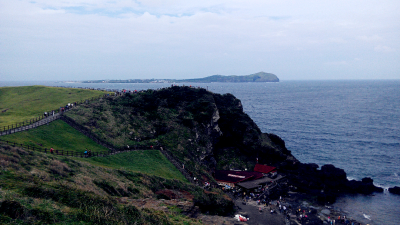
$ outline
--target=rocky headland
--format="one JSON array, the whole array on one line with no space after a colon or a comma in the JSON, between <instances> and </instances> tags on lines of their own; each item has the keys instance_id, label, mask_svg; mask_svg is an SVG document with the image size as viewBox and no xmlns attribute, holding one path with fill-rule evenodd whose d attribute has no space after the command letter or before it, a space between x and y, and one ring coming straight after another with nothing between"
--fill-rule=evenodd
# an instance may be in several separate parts
<instances>
[{"instance_id":1,"label":"rocky headland","mask_svg":"<svg viewBox=\"0 0 400 225\"><path fill-rule=\"evenodd\" d=\"M314 196L321 203L333 203L338 195L354 193L370 194L374 192L383 192L382 188L374 186L372 178L364 178L360 181L348 180L345 171L332 165L325 165L320 168L317 164L307 164L299 162L286 147L284 141L279 136L269 133L263 133L250 117L243 110L241 101L231 94L218 94L210 92L202 88L172 86L158 90L151 90L135 93L127 93L119 97L110 97L99 102L95 102L70 112L67 116L94 132L102 139L116 146L153 146L158 149L163 148L169 152L182 163L191 176L196 177L200 182L213 180L212 174L217 170L252 170L258 157L259 163L277 167L279 172L287 177L289 190L308 194Z\"/></svg>"}]
</instances>

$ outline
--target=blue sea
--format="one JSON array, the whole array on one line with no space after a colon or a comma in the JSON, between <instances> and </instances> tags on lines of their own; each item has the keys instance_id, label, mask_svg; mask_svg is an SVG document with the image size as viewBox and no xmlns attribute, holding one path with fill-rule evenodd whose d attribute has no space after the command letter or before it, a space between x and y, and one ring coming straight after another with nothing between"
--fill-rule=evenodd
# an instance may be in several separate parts
<instances>
[{"instance_id":1,"label":"blue sea","mask_svg":"<svg viewBox=\"0 0 400 225\"><path fill-rule=\"evenodd\" d=\"M387 191L387 187L400 186L400 80L354 80L350 81L282 81L278 83L234 83L184 84L187 85L200 86L217 93L231 93L241 100L245 111L256 123L263 132L275 133L284 139L287 147L298 160L307 163L316 163L321 166L325 164L332 164L345 170L349 179L360 179L366 177L371 177L376 185L385 188L384 193L378 193L368 196L360 195L346 196L339 199L333 206L337 209L343 210L348 216L366 224L387 224L392 225L399 224L400 218L400 196L392 195ZM128 89L132 90L153 89L170 86L172 84L94 84L72 83L57 83L48 82L0 82L0 86L19 86L37 84L53 86L86 87L114 89Z\"/></svg>"}]
</instances>

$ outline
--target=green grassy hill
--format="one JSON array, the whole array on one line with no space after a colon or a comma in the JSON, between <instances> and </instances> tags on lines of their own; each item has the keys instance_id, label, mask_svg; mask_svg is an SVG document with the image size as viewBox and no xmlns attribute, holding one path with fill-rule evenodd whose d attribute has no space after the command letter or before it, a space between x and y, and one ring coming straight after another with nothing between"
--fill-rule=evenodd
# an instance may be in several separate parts
<instances>
[{"instance_id":1,"label":"green grassy hill","mask_svg":"<svg viewBox=\"0 0 400 225\"><path fill-rule=\"evenodd\" d=\"M21 87L0 87L0 128L9 125L26 121L42 115L46 111L57 110L61 107L69 103L76 102L106 94L102 91L93 90L70 88L51 87L41 86L23 86Z\"/></svg>"},{"instance_id":2,"label":"green grassy hill","mask_svg":"<svg viewBox=\"0 0 400 225\"><path fill-rule=\"evenodd\" d=\"M0 224L201 224L200 220L191 218L182 214L198 210L213 213L227 214L233 207L233 203L219 192L209 193L205 192L200 188L185 182L174 179L167 179L135 172L127 169L113 169L95 165L63 156L59 156L23 150L17 147L11 147L0 144ZM109 160L112 162L120 159L116 158ZM109 165L115 163L105 163Z\"/></svg>"},{"instance_id":3,"label":"green grassy hill","mask_svg":"<svg viewBox=\"0 0 400 225\"><path fill-rule=\"evenodd\" d=\"M108 149L96 143L92 140L70 126L61 120L57 120L48 124L37 128L0 137L0 140L5 141L13 142L34 147L45 148L50 149L51 147L58 151L63 150L65 151L83 153L86 148L91 150L92 153L101 152L108 152ZM104 157L96 157L81 159L77 160L85 161L98 166L103 166L116 169L127 169L132 171L139 172L171 179L178 179L184 181L186 180L180 172L157 150L148 150L144 151L138 151L125 153Z\"/></svg>"},{"instance_id":4,"label":"green grassy hill","mask_svg":"<svg viewBox=\"0 0 400 225\"><path fill-rule=\"evenodd\" d=\"M96 157L79 159L77 160L89 162L94 165L106 167L114 169L120 169L133 171L161 177L169 179L176 179L182 181L187 182L184 176L177 170L175 166L171 164L165 156L158 150L137 150L139 151L134 151L122 153L105 157Z\"/></svg>"},{"instance_id":5,"label":"green grassy hill","mask_svg":"<svg viewBox=\"0 0 400 225\"><path fill-rule=\"evenodd\" d=\"M0 140L6 141L13 142L20 144L28 145L32 147L46 148L48 149L53 148L56 150L61 150L73 152L79 152L83 153L86 148L91 150L93 152L108 152L108 149L96 143L92 140L70 126L62 120L57 120L45 125L36 128L3 136L0 137Z\"/></svg>"}]
</instances>

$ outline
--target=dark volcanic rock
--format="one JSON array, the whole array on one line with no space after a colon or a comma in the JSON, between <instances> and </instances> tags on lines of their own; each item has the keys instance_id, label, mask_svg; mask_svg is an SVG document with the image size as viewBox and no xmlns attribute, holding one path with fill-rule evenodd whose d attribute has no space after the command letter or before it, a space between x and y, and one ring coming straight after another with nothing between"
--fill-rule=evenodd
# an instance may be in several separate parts
<instances>
[{"instance_id":1,"label":"dark volcanic rock","mask_svg":"<svg viewBox=\"0 0 400 225\"><path fill-rule=\"evenodd\" d=\"M345 171L343 169L337 168L333 165L329 164L321 167L320 176L319 176L326 190L333 192L341 192L345 186L346 182L348 181L346 175Z\"/></svg>"},{"instance_id":2,"label":"dark volcanic rock","mask_svg":"<svg viewBox=\"0 0 400 225\"><path fill-rule=\"evenodd\" d=\"M344 170L339 168L336 168L334 165L328 164L321 167L321 175L322 175L324 179L328 179L338 181L340 182L347 181L346 174Z\"/></svg>"},{"instance_id":3,"label":"dark volcanic rock","mask_svg":"<svg viewBox=\"0 0 400 225\"><path fill-rule=\"evenodd\" d=\"M362 181L351 180L346 183L346 191L351 193L355 193L370 194L374 192L383 192L383 189L379 187L376 187L373 183L373 179L366 177L367 178L363 178Z\"/></svg>"},{"instance_id":4,"label":"dark volcanic rock","mask_svg":"<svg viewBox=\"0 0 400 225\"><path fill-rule=\"evenodd\" d=\"M392 188L389 188L389 191L390 193L400 195L400 187L396 186Z\"/></svg>"}]
</instances>

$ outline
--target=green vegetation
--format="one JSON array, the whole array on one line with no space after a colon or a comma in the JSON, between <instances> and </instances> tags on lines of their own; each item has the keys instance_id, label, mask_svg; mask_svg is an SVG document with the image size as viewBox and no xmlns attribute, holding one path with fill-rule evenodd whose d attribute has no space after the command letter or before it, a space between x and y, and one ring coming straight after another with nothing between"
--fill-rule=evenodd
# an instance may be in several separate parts
<instances>
[{"instance_id":1,"label":"green vegetation","mask_svg":"<svg viewBox=\"0 0 400 225\"><path fill-rule=\"evenodd\" d=\"M0 137L0 140L37 147L50 149L52 147L56 150L62 150L72 152L77 152L82 153L86 148L91 150L92 153L99 152L108 152L108 149L96 143L92 140L70 126L61 120L57 120L48 124L37 128ZM180 172L157 150L147 150L145 151L140 151L130 152L103 157L97 157L78 159L99 166L104 166L116 169L124 169L158 176L170 179L186 180Z\"/></svg>"},{"instance_id":2,"label":"green vegetation","mask_svg":"<svg viewBox=\"0 0 400 225\"><path fill-rule=\"evenodd\" d=\"M170 163L160 151L156 150L144 150L140 151L135 151L122 153L105 157L97 157L77 159L81 161L86 161L94 165L101 166L105 166L109 168L127 170L144 173L149 175L153 175L169 179L175 179L187 182L183 175Z\"/></svg>"},{"instance_id":3,"label":"green vegetation","mask_svg":"<svg viewBox=\"0 0 400 225\"><path fill-rule=\"evenodd\" d=\"M69 103L77 102L94 97L98 97L105 94L103 91L55 87L37 86L22 86L20 87L0 87L0 128L10 125L30 120L39 116L42 116L45 111L57 110Z\"/></svg>"},{"instance_id":4,"label":"green vegetation","mask_svg":"<svg viewBox=\"0 0 400 225\"><path fill-rule=\"evenodd\" d=\"M121 169L113 169L96 166L89 163L75 160L71 158L22 150L17 147L4 146L0 144L0 224L201 224L201 221L183 215L189 211L197 209L193 206L198 206L200 211L225 215L233 211L233 203L217 190L213 193L208 193L195 186L179 180L167 179L129 171ZM141 208L144 202L140 199L146 199L147 207ZM175 199L175 201L157 200L161 198L166 199ZM170 207L162 207L166 205Z\"/></svg>"},{"instance_id":5,"label":"green vegetation","mask_svg":"<svg viewBox=\"0 0 400 225\"><path fill-rule=\"evenodd\" d=\"M78 152L83 153L86 148L91 150L93 152L108 152L108 149L98 144L89 138L73 128L61 120L57 120L45 125L41 126L37 128L15 133L9 135L1 136L0 140L6 141L13 142L20 144L28 145L32 147L46 148L48 149L53 148L56 150L62 150L72 152Z\"/></svg>"},{"instance_id":6,"label":"green vegetation","mask_svg":"<svg viewBox=\"0 0 400 225\"><path fill-rule=\"evenodd\" d=\"M211 121L216 108L213 98L213 94L203 89L197 89L186 87L174 87L157 91L149 90L141 93L133 94L127 94L121 97L115 98L109 98L89 104L82 105L71 111L66 113L66 115L94 133L100 139L112 144L117 147L130 146L154 146L155 149L163 148L173 153L174 157L184 163L187 170L193 172L198 177L203 177L208 180L213 179L203 170L201 165L196 163L203 153L208 151L207 147L212 141L207 126Z\"/></svg>"}]
</instances>

